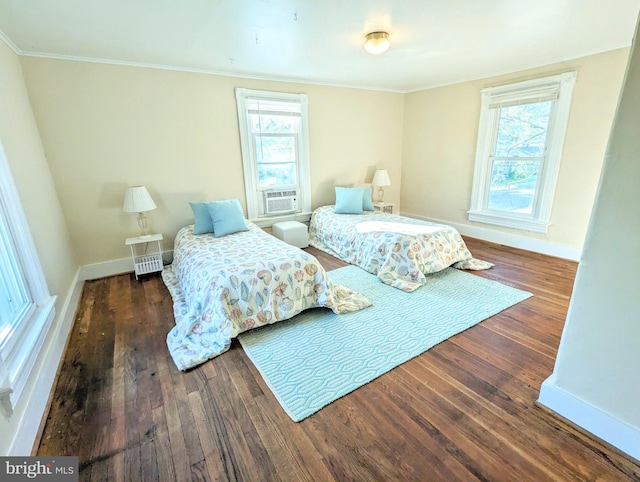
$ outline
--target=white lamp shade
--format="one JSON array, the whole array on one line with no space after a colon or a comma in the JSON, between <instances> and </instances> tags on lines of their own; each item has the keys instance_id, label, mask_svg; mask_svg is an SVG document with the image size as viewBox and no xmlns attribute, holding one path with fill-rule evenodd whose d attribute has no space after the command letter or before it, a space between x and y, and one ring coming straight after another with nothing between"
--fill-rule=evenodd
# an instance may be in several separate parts
<instances>
[{"instance_id":1,"label":"white lamp shade","mask_svg":"<svg viewBox=\"0 0 640 482\"><path fill-rule=\"evenodd\" d=\"M381 169L382 170L377 170L372 181L372 185L377 186L390 186L391 184L390 178L388 174L387 170Z\"/></svg>"},{"instance_id":2,"label":"white lamp shade","mask_svg":"<svg viewBox=\"0 0 640 482\"><path fill-rule=\"evenodd\" d=\"M145 186L134 186L128 188L125 195L123 211L131 213L139 213L156 209L156 205L147 190Z\"/></svg>"}]
</instances>

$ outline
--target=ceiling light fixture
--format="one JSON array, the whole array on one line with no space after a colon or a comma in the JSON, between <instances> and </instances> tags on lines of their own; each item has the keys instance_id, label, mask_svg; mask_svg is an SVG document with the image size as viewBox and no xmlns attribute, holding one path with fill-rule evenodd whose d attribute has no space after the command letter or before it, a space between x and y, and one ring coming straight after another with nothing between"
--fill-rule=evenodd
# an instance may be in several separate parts
<instances>
[{"instance_id":1,"label":"ceiling light fixture","mask_svg":"<svg viewBox=\"0 0 640 482\"><path fill-rule=\"evenodd\" d=\"M389 37L389 33L382 31L377 31L369 33L365 36L365 40L364 47L367 52L374 55L378 55L383 53L389 48L390 44Z\"/></svg>"}]
</instances>

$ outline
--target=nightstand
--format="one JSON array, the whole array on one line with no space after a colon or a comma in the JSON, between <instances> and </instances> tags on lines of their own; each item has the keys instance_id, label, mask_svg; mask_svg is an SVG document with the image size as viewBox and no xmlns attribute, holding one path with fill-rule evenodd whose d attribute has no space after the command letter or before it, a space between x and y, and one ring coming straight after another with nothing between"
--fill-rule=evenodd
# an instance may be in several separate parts
<instances>
[{"instance_id":1,"label":"nightstand","mask_svg":"<svg viewBox=\"0 0 640 482\"><path fill-rule=\"evenodd\" d=\"M377 211L383 212L389 214L393 214L394 210L395 204L391 203L381 202L375 202L377 203L373 203L374 209Z\"/></svg>"},{"instance_id":2,"label":"nightstand","mask_svg":"<svg viewBox=\"0 0 640 482\"><path fill-rule=\"evenodd\" d=\"M137 280L139 275L163 271L162 246L163 234L152 234L150 235L127 238L125 244L130 246L132 259L134 266L135 274ZM156 251L148 252L150 245ZM142 253L137 252L141 249L144 243L144 249Z\"/></svg>"}]
</instances>

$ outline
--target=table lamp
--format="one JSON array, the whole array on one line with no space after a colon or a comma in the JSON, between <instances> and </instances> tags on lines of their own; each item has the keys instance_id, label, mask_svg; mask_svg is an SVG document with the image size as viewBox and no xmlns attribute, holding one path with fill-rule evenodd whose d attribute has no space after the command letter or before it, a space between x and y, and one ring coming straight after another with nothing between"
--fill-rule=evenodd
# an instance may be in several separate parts
<instances>
[{"instance_id":1,"label":"table lamp","mask_svg":"<svg viewBox=\"0 0 640 482\"><path fill-rule=\"evenodd\" d=\"M145 186L134 186L128 188L125 195L123 211L129 213L138 213L137 221L141 231L141 237L146 237L150 236L147 232L147 219L144 213L151 210L156 209L156 205L147 190Z\"/></svg>"},{"instance_id":2,"label":"table lamp","mask_svg":"<svg viewBox=\"0 0 640 482\"><path fill-rule=\"evenodd\" d=\"M376 172L372 181L372 186L378 186L378 198L379 196L378 202L383 202L383 197L384 193L383 186L391 186L390 178L387 171L388 170L380 169L376 171Z\"/></svg>"}]
</instances>

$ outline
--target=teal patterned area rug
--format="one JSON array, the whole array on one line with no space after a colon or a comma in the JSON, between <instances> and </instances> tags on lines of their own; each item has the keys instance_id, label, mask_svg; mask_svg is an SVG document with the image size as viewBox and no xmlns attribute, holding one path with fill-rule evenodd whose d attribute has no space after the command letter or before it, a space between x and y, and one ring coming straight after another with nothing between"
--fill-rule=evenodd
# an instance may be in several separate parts
<instances>
[{"instance_id":1,"label":"teal patterned area rug","mask_svg":"<svg viewBox=\"0 0 640 482\"><path fill-rule=\"evenodd\" d=\"M246 353L257 368L287 414L295 421L300 421L332 402L427 350L435 345L532 295L526 292L452 268L427 276L427 283L413 292L407 293L382 283L378 278L355 266L349 266L328 272L332 281L360 292L372 301L373 305L358 312L338 315L323 307L306 311L289 320L242 333L238 337Z\"/></svg>"}]
</instances>

